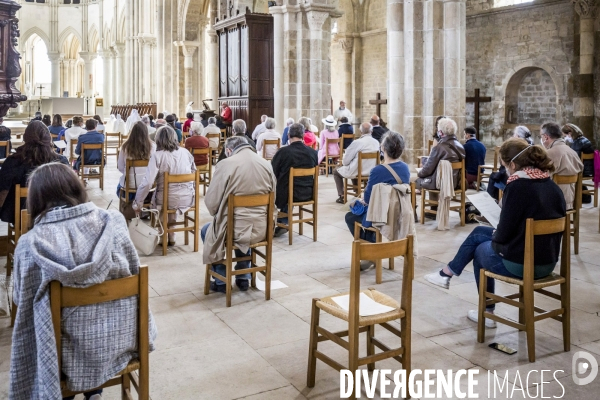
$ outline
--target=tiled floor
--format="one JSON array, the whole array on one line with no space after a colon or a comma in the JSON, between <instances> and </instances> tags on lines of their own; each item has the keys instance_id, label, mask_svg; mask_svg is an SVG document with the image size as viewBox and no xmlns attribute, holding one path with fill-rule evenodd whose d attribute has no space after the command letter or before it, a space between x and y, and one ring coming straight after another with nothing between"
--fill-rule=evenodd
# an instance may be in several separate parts
<instances>
[{"instance_id":1,"label":"tiled floor","mask_svg":"<svg viewBox=\"0 0 600 400\"><path fill-rule=\"evenodd\" d=\"M311 236L294 236L294 246L287 246L287 236L276 238L273 253L273 278L288 284L288 288L273 291L271 301L264 301L264 293L254 290L243 293L234 288L232 308L226 308L224 295L212 293L206 297L203 293L204 271L200 253L194 253L192 247L182 245L183 239L163 257L158 249L153 257L142 257L142 263L149 265L151 293L150 305L159 330L156 349L151 355L151 399L335 399L340 397L339 374L318 361L316 387L306 388L306 373L311 299L348 290L352 237L344 224L344 208L334 202L336 196L333 178L322 176L319 182L319 206L318 241L314 242ZM563 352L561 327L557 321L545 321L536 325L536 343L537 361L531 365L527 359L525 335L505 325L486 332L485 344L476 342L476 325L466 319L466 311L477 308L477 294L471 267L463 276L454 278L450 290L434 287L424 281L423 276L440 268L453 257L457 248L474 226L459 227L457 215L451 217L452 230L444 232L436 231L434 222L418 225L419 257L415 263L415 278L413 288L412 357L414 369L478 369L480 383L475 392L488 399L486 371L509 372L510 387L516 389L512 398L522 398L520 387L527 388L533 397L540 378L538 373L527 375L529 370L557 370L558 383L546 372L543 396L560 396L563 391L566 399L597 399L600 388L600 377L587 387L573 384L571 368L573 353L582 350L592 353L600 360L600 237L598 231L598 209L586 207L582 210L581 247L580 254L571 256L572 294L571 352ZM91 182L88 190L91 200L101 207L117 207L115 158L111 156L104 191L98 189L98 182ZM375 270L364 272L360 283L399 297L401 287L402 263L399 259L395 271L384 270L382 285L375 285ZM0 322L0 399L7 397L11 329L4 317ZM491 342L503 343L518 350L517 354L510 356L488 348ZM344 364L344 352L337 346L326 343L319 346ZM327 316L321 316L326 326L343 328L344 324ZM498 313L516 318L515 310L499 305ZM378 368L398 368L396 361L378 363ZM117 390L106 390L105 399L119 399ZM507 293L509 285L497 284L499 293ZM202 224L212 219L203 207ZM389 334L380 330L383 340L394 340ZM504 392L494 398L509 398Z\"/></svg>"}]
</instances>

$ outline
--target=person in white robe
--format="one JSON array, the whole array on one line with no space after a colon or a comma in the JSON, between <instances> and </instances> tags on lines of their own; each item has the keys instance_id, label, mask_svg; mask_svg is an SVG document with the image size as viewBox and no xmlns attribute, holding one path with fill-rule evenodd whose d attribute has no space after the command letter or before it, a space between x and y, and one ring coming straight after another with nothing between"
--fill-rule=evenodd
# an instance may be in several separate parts
<instances>
[{"instance_id":1,"label":"person in white robe","mask_svg":"<svg viewBox=\"0 0 600 400\"><path fill-rule=\"evenodd\" d=\"M141 121L141 118L139 114L137 109L133 109L125 124L125 135L129 136L129 133L133 127L137 122Z\"/></svg>"},{"instance_id":2,"label":"person in white robe","mask_svg":"<svg viewBox=\"0 0 600 400\"><path fill-rule=\"evenodd\" d=\"M114 114L111 114L109 118L109 120L105 125L105 132L110 133L115 132L113 131L114 127L114 124L116 120L116 118Z\"/></svg>"},{"instance_id":3,"label":"person in white robe","mask_svg":"<svg viewBox=\"0 0 600 400\"><path fill-rule=\"evenodd\" d=\"M123 121L120 114L117 114L114 122L112 131L115 133L117 132L121 133L121 137L126 137L127 133L126 128L125 121Z\"/></svg>"}]
</instances>

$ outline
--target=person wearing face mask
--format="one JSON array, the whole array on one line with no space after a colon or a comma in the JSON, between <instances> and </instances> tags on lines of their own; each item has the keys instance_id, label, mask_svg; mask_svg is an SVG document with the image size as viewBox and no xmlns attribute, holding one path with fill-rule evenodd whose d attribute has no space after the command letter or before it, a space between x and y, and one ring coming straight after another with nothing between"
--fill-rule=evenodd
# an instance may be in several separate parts
<instances>
[{"instance_id":1,"label":"person wearing face mask","mask_svg":"<svg viewBox=\"0 0 600 400\"><path fill-rule=\"evenodd\" d=\"M542 144L546 148L548 155L555 167L554 174L561 175L575 175L583 171L583 164L580 158L576 152L570 148L562 137L561 127L555 123L550 122L542 125L540 132ZM575 196L575 184L561 184L559 186L563 192L568 209L572 209Z\"/></svg>"},{"instance_id":2,"label":"person wearing face mask","mask_svg":"<svg viewBox=\"0 0 600 400\"><path fill-rule=\"evenodd\" d=\"M573 124L568 123L561 128L565 136L565 141L578 155L581 159L581 154L592 154L595 150L594 145L583 134L583 133L579 127ZM583 174L584 177L594 177L594 160L589 160L585 160Z\"/></svg>"},{"instance_id":3,"label":"person wearing face mask","mask_svg":"<svg viewBox=\"0 0 600 400\"><path fill-rule=\"evenodd\" d=\"M484 226L476 227L462 244L453 260L440 271L425 275L425 280L448 290L451 279L454 275L460 276L467 265L472 261L476 285L479 289L480 270L484 268L492 273L517 279L523 279L526 220L530 218L537 220L549 220L565 217L567 209L563 193L551 179L550 174L554 171L554 167L546 151L540 146L532 146L522 139L511 138L500 147L500 159L510 176L504 192L503 204L497 229ZM534 268L534 278L538 279L548 276L554 269L559 257L562 233L557 233L535 237ZM477 310L469 310L467 316L470 321L477 322L478 316ZM494 293L495 279L488 279L487 292ZM492 320L485 320L486 327L495 329L496 323ZM495 305L489 305L486 310L493 313Z\"/></svg>"},{"instance_id":4,"label":"person wearing face mask","mask_svg":"<svg viewBox=\"0 0 600 400\"><path fill-rule=\"evenodd\" d=\"M241 196L267 194L275 191L276 179L271 164L255 153L245 137L233 136L227 139L224 146L227 158L219 162L213 173L210 184L205 197L205 205L213 220L201 228L201 237L204 244L203 257L203 264L212 264L213 270L222 276L226 275L225 264L218 263L225 258L226 244L225 239L228 221L228 198L230 194ZM267 232L267 207L253 207L251 208L235 208L234 212L235 218L233 244L239 249L235 251L236 257L241 257L250 254L249 245L265 240L267 234L272 236L273 232ZM248 291L250 274L236 275L236 285L242 291ZM232 284L215 279L210 284L210 289L217 292L226 293L226 284ZM235 270L245 269L250 266L249 260L236 263Z\"/></svg>"}]
</instances>

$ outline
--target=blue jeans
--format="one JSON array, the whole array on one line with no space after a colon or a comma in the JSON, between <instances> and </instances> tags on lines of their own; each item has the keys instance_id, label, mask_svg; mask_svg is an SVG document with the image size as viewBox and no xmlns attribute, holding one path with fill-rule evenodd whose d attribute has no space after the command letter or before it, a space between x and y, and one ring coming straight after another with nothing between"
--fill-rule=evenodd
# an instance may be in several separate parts
<instances>
[{"instance_id":1,"label":"blue jeans","mask_svg":"<svg viewBox=\"0 0 600 400\"><path fill-rule=\"evenodd\" d=\"M356 215L351 212L348 212L345 217L346 223L351 234L354 236L354 232L355 222L362 223L363 221L363 215ZM369 242L374 243L376 242L376 236L375 232L361 229L360 238Z\"/></svg>"},{"instance_id":2,"label":"blue jeans","mask_svg":"<svg viewBox=\"0 0 600 400\"><path fill-rule=\"evenodd\" d=\"M277 218L277 222L280 223L288 225L288 217L283 217L285 218ZM286 205L279 211L282 213L288 213L288 205Z\"/></svg>"},{"instance_id":3,"label":"blue jeans","mask_svg":"<svg viewBox=\"0 0 600 400\"><path fill-rule=\"evenodd\" d=\"M480 270L483 268L493 273L513 278L522 279L522 277L516 276L506 269L501 257L492 249L492 238L493 228L489 227L479 226L473 230L460 247L455 257L448 265L448 267L454 275L460 276L466 266L469 262L473 261L474 273L477 287L479 291ZM487 291L491 293L495 292L495 283L494 279L487 278ZM496 305L490 305L487 310L493 310Z\"/></svg>"},{"instance_id":4,"label":"blue jeans","mask_svg":"<svg viewBox=\"0 0 600 400\"><path fill-rule=\"evenodd\" d=\"M226 266L223 264L212 264L212 270L223 276L226 276ZM250 267L250 261L244 261L236 263L235 270L245 269ZM211 224L209 223L202 227L201 232L201 238L204 243L205 241L206 232ZM239 250L235 250L235 256L238 257L246 256L251 254L250 248L247 253L243 253L243 252ZM251 278L251 274L236 275L236 280L244 279L248 280ZM215 278L216 285L224 285L225 283L220 280Z\"/></svg>"}]
</instances>

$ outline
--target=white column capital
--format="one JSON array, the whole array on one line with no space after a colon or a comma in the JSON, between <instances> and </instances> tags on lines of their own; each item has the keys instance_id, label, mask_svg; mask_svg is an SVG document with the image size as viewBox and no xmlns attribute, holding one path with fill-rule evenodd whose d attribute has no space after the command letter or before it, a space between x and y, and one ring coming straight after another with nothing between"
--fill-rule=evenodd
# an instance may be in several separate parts
<instances>
[{"instance_id":1,"label":"white column capital","mask_svg":"<svg viewBox=\"0 0 600 400\"><path fill-rule=\"evenodd\" d=\"M126 47L124 43L115 43L112 47L115 52L117 57L120 57L125 55Z\"/></svg>"},{"instance_id":2,"label":"white column capital","mask_svg":"<svg viewBox=\"0 0 600 400\"><path fill-rule=\"evenodd\" d=\"M79 55L84 61L86 64L92 62L98 55L97 53L87 52L80 52Z\"/></svg>"},{"instance_id":3,"label":"white column capital","mask_svg":"<svg viewBox=\"0 0 600 400\"><path fill-rule=\"evenodd\" d=\"M322 30L322 27L327 18L330 16L329 13L320 11L307 11L307 19L310 31L318 31Z\"/></svg>"},{"instance_id":4,"label":"white column capital","mask_svg":"<svg viewBox=\"0 0 600 400\"><path fill-rule=\"evenodd\" d=\"M597 8L597 0L572 0L576 12L582 19L593 18L595 17Z\"/></svg>"},{"instance_id":5,"label":"white column capital","mask_svg":"<svg viewBox=\"0 0 600 400\"><path fill-rule=\"evenodd\" d=\"M56 62L60 61L61 58L65 56L62 53L58 52L48 52L48 57L51 62Z\"/></svg>"},{"instance_id":6,"label":"white column capital","mask_svg":"<svg viewBox=\"0 0 600 400\"><path fill-rule=\"evenodd\" d=\"M350 36L338 36L337 38L338 44L339 42L342 47L343 51L346 53L352 53L353 51L354 41L354 37Z\"/></svg>"}]
</instances>

